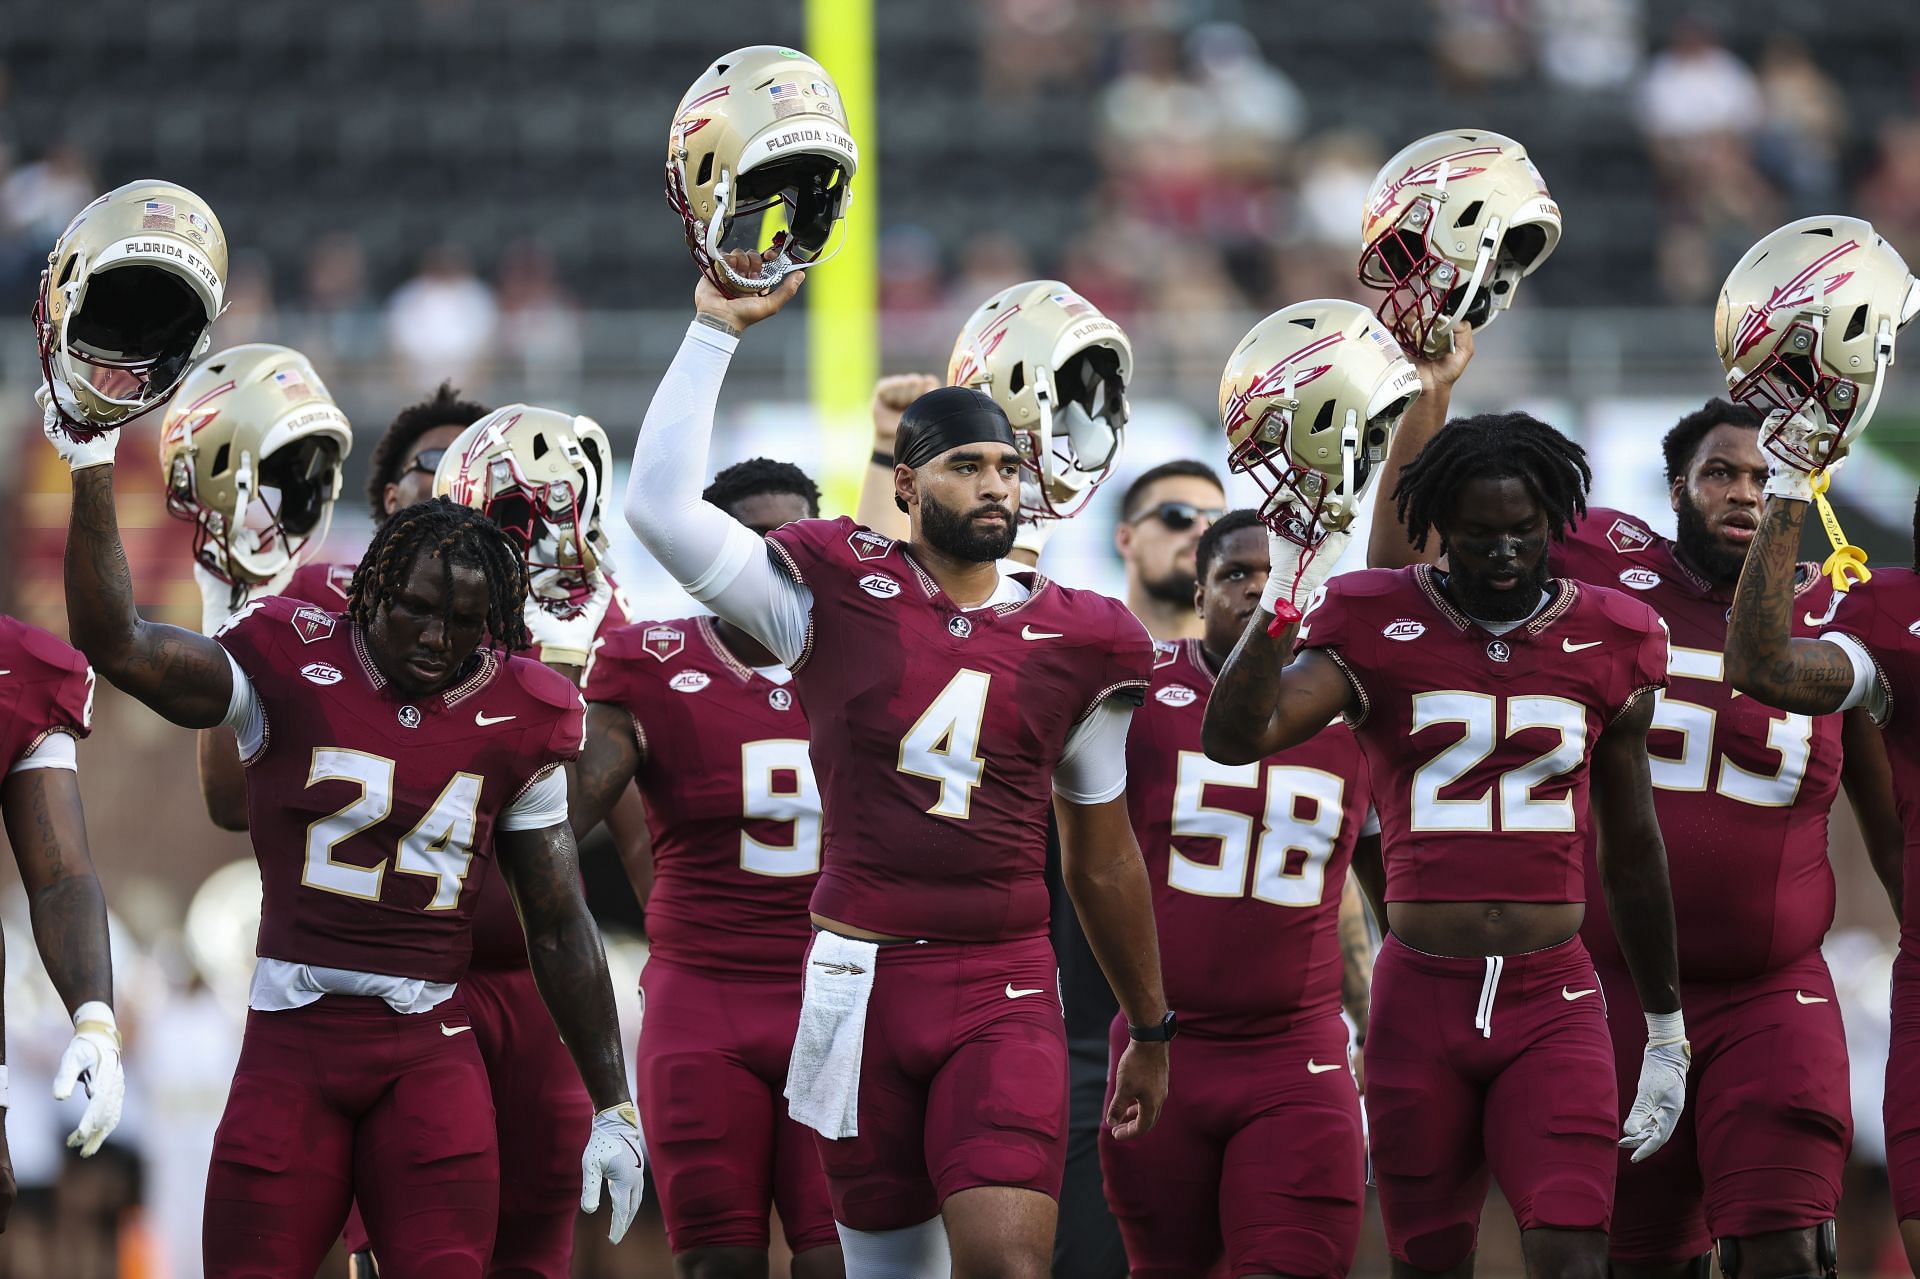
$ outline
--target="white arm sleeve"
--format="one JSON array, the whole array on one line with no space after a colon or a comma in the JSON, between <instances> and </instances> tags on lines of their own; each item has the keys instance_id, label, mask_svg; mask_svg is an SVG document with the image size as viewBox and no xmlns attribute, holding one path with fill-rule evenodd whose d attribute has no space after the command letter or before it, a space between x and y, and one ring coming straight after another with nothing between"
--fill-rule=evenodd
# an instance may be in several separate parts
<instances>
[{"instance_id":1,"label":"white arm sleeve","mask_svg":"<svg viewBox=\"0 0 1920 1279\"><path fill-rule=\"evenodd\" d=\"M55 768L77 772L77 759L76 740L71 733L57 729L47 732L32 749L22 755L6 772L10 774L36 769Z\"/></svg>"},{"instance_id":2,"label":"white arm sleeve","mask_svg":"<svg viewBox=\"0 0 1920 1279\"><path fill-rule=\"evenodd\" d=\"M1377 809L1370 805L1366 818L1360 831L1360 837L1368 837L1379 836L1382 832L1380 821Z\"/></svg>"},{"instance_id":3,"label":"white arm sleeve","mask_svg":"<svg viewBox=\"0 0 1920 1279\"><path fill-rule=\"evenodd\" d=\"M235 730L240 756L243 762L252 759L265 746L266 722L264 707L253 685L231 653L226 653L232 676L232 690L229 707L220 726Z\"/></svg>"},{"instance_id":4,"label":"white arm sleeve","mask_svg":"<svg viewBox=\"0 0 1920 1279\"><path fill-rule=\"evenodd\" d=\"M1878 668L1865 646L1855 637L1847 633L1830 631L1822 634L1820 639L1833 644L1848 656L1853 669L1853 682L1839 709L1843 711L1871 703L1875 706L1874 716L1876 723L1884 719L1884 697L1880 696Z\"/></svg>"},{"instance_id":5,"label":"white arm sleeve","mask_svg":"<svg viewBox=\"0 0 1920 1279\"><path fill-rule=\"evenodd\" d=\"M1070 731L1054 773L1052 787L1055 794L1075 804L1090 806L1109 802L1124 793L1126 782L1126 740L1134 707L1122 698L1108 697Z\"/></svg>"},{"instance_id":6,"label":"white arm sleeve","mask_svg":"<svg viewBox=\"0 0 1920 1279\"><path fill-rule=\"evenodd\" d=\"M692 596L758 639L786 664L797 660L804 648L812 596L774 563L761 537L701 498L718 394L739 339L694 322L656 391L639 434L624 506L625 518L642 544Z\"/></svg>"},{"instance_id":7,"label":"white arm sleeve","mask_svg":"<svg viewBox=\"0 0 1920 1279\"><path fill-rule=\"evenodd\" d=\"M501 813L496 823L497 829L505 831L538 830L565 822L568 817L568 789L566 768L555 766L529 785L511 805Z\"/></svg>"}]
</instances>

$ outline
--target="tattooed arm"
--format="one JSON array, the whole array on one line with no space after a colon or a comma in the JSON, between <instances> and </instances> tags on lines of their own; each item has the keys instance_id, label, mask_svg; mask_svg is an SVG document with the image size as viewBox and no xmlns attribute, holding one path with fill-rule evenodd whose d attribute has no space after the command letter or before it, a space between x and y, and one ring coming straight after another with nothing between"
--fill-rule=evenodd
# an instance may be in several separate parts
<instances>
[{"instance_id":1,"label":"tattooed arm","mask_svg":"<svg viewBox=\"0 0 1920 1279\"><path fill-rule=\"evenodd\" d=\"M1368 1031L1370 1007L1370 989L1374 965L1372 941L1365 904L1357 875L1350 873L1344 885L1338 911L1337 928L1342 955L1342 1006L1356 1027L1356 1042L1364 1046ZM1378 836L1368 836L1362 842L1374 842L1377 852Z\"/></svg>"},{"instance_id":2,"label":"tattooed arm","mask_svg":"<svg viewBox=\"0 0 1920 1279\"><path fill-rule=\"evenodd\" d=\"M1796 638L1791 635L1796 562L1808 503L1770 496L1767 501L1739 581L1730 617L1725 655L1726 678L1739 691L1782 710L1806 714L1827 714L1844 708L1857 680L1853 658L1840 646L1828 640Z\"/></svg>"},{"instance_id":3,"label":"tattooed arm","mask_svg":"<svg viewBox=\"0 0 1920 1279\"><path fill-rule=\"evenodd\" d=\"M583 896L576 845L571 827L563 822L537 830L501 830L496 833L496 854L522 921L535 982L572 1056L597 1112L630 1101L611 984L600 935Z\"/></svg>"},{"instance_id":4,"label":"tattooed arm","mask_svg":"<svg viewBox=\"0 0 1920 1279\"><path fill-rule=\"evenodd\" d=\"M130 574L118 529L112 489L113 465L89 466L74 473L69 535L65 551L65 589L71 641L89 660L97 672L174 723L191 728L210 728L223 722L233 694L232 673L225 651L217 642L188 629L146 621L135 610Z\"/></svg>"},{"instance_id":5,"label":"tattooed arm","mask_svg":"<svg viewBox=\"0 0 1920 1279\"><path fill-rule=\"evenodd\" d=\"M631 717L620 707L610 703L588 703L582 752L573 765L569 796L569 823L577 838L584 838L605 820L612 824L629 795L639 799L631 786L642 761ZM616 846L637 899L644 904L652 881L651 842L643 805L638 805L637 828L616 833Z\"/></svg>"},{"instance_id":6,"label":"tattooed arm","mask_svg":"<svg viewBox=\"0 0 1920 1279\"><path fill-rule=\"evenodd\" d=\"M1267 633L1274 614L1257 608L1241 638L1219 675L1206 709L1202 733L1203 749L1212 760L1233 764L1250 763L1311 738L1347 709L1353 690L1338 666L1321 651L1307 650L1289 660L1298 624L1276 638Z\"/></svg>"},{"instance_id":7,"label":"tattooed arm","mask_svg":"<svg viewBox=\"0 0 1920 1279\"><path fill-rule=\"evenodd\" d=\"M0 810L27 895L34 936L50 979L70 1014L91 1001L111 1006L113 998L106 906L91 862L76 772L66 768L32 768L8 774L0 788Z\"/></svg>"}]
</instances>

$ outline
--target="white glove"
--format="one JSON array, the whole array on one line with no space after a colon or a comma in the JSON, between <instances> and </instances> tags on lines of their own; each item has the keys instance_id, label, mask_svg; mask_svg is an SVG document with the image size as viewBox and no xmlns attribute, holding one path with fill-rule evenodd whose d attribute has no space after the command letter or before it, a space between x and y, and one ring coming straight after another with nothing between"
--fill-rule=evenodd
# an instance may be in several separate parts
<instances>
[{"instance_id":1,"label":"white glove","mask_svg":"<svg viewBox=\"0 0 1920 1279\"><path fill-rule=\"evenodd\" d=\"M1303 613L1314 595L1333 573L1335 566L1344 554L1352 536L1350 529L1325 533L1319 545L1310 552L1290 540L1269 532L1270 570L1260 605L1263 610L1273 614L1283 600Z\"/></svg>"},{"instance_id":2,"label":"white glove","mask_svg":"<svg viewBox=\"0 0 1920 1279\"><path fill-rule=\"evenodd\" d=\"M60 1059L53 1082L53 1098L63 1101L70 1097L77 1083L83 1083L89 1100L76 1130L67 1138L67 1147L79 1150L82 1157L91 1157L120 1122L125 1090L121 1058L120 1038L112 1009L101 1001L87 1001L74 1014L75 1034Z\"/></svg>"},{"instance_id":3,"label":"white glove","mask_svg":"<svg viewBox=\"0 0 1920 1279\"><path fill-rule=\"evenodd\" d=\"M1635 1099L1625 1122L1619 1146L1632 1151L1631 1162L1640 1163L1656 1152L1670 1139L1684 1109L1687 1077L1691 1055L1681 1012L1645 1015L1650 1031Z\"/></svg>"},{"instance_id":4,"label":"white glove","mask_svg":"<svg viewBox=\"0 0 1920 1279\"><path fill-rule=\"evenodd\" d=\"M610 1242L617 1244L625 1235L640 1205L643 1189L644 1160L637 1113L630 1101L596 1113L582 1160L583 1178L581 1210L589 1215L598 1211L603 1181L611 1183L611 1215Z\"/></svg>"},{"instance_id":5,"label":"white glove","mask_svg":"<svg viewBox=\"0 0 1920 1279\"><path fill-rule=\"evenodd\" d=\"M299 566L291 562L267 582L242 585L238 588L220 578L204 565L196 561L193 568L193 575L201 594L202 604L201 630L204 635L213 635L229 621L235 613L248 604L263 598L281 595Z\"/></svg>"},{"instance_id":6,"label":"white glove","mask_svg":"<svg viewBox=\"0 0 1920 1279\"><path fill-rule=\"evenodd\" d=\"M43 410L43 432L56 451L74 472L90 467L112 463L119 438L119 428L103 429L82 439L74 437L64 424L54 403L54 391L43 382L34 397Z\"/></svg>"},{"instance_id":7,"label":"white glove","mask_svg":"<svg viewBox=\"0 0 1920 1279\"><path fill-rule=\"evenodd\" d=\"M582 599L571 601L541 592L540 584L558 579L559 569L545 569L534 575L534 589L530 589L524 614L526 624L541 661L551 664L584 666L613 598L612 586L605 574L597 571L592 574L590 592Z\"/></svg>"},{"instance_id":8,"label":"white glove","mask_svg":"<svg viewBox=\"0 0 1920 1279\"><path fill-rule=\"evenodd\" d=\"M1841 431L1820 412L1790 414L1777 410L1768 416L1760 432L1761 445L1770 456L1769 475L1763 494L1806 502L1812 500L1811 476L1840 461L1835 454Z\"/></svg>"}]
</instances>

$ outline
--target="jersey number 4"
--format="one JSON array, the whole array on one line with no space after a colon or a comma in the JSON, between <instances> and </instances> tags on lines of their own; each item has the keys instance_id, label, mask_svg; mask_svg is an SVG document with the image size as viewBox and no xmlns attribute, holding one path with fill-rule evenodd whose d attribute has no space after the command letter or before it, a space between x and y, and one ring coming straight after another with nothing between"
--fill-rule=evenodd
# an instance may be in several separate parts
<instances>
[{"instance_id":1,"label":"jersey number 4","mask_svg":"<svg viewBox=\"0 0 1920 1279\"><path fill-rule=\"evenodd\" d=\"M1330 772L1295 766L1266 766L1263 818L1257 833L1258 855L1253 858L1256 819L1244 812L1205 805L1203 792L1210 786L1258 790L1261 785L1261 764L1225 765L1196 752L1182 752L1179 757L1170 832L1174 839L1213 839L1219 843L1219 861L1212 865L1185 856L1177 844L1169 847L1168 882L1173 889L1204 896L1237 898L1249 894L1257 900L1288 907L1312 907L1322 901L1326 868L1340 832L1346 782ZM1296 814L1308 805L1312 815L1304 819ZM1248 861L1253 860L1252 885L1248 887Z\"/></svg>"},{"instance_id":2,"label":"jersey number 4","mask_svg":"<svg viewBox=\"0 0 1920 1279\"><path fill-rule=\"evenodd\" d=\"M964 668L958 671L903 737L899 748L898 771L939 782L938 800L925 811L932 815L963 820L969 818L972 793L983 781L985 762L977 752L991 679L991 674Z\"/></svg>"},{"instance_id":3,"label":"jersey number 4","mask_svg":"<svg viewBox=\"0 0 1920 1279\"><path fill-rule=\"evenodd\" d=\"M336 861L331 854L337 845L389 818L394 800L394 760L357 751L338 748L313 750L307 786L338 780L358 785L360 796L334 813L309 824L302 883L320 890L378 901L389 862L385 857L370 867ZM435 888L426 910L455 909L470 864L483 778L471 773L455 773L419 822L399 841L391 864L396 871L433 878Z\"/></svg>"}]
</instances>

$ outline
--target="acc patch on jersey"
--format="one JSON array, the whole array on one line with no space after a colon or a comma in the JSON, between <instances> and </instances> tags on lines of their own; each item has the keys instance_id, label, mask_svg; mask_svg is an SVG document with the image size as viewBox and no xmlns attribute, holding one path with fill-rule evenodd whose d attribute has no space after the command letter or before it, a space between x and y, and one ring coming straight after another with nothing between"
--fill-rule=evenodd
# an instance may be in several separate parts
<instances>
[{"instance_id":1,"label":"acc patch on jersey","mask_svg":"<svg viewBox=\"0 0 1920 1279\"><path fill-rule=\"evenodd\" d=\"M344 676L337 667L325 662L314 662L301 667L300 674L309 681L319 685L327 686L339 683Z\"/></svg>"},{"instance_id":2,"label":"acc patch on jersey","mask_svg":"<svg viewBox=\"0 0 1920 1279\"><path fill-rule=\"evenodd\" d=\"M1410 619L1400 619L1391 623L1382 630L1384 638L1404 642L1416 639L1425 633L1426 628L1423 623Z\"/></svg>"},{"instance_id":3,"label":"acc patch on jersey","mask_svg":"<svg viewBox=\"0 0 1920 1279\"><path fill-rule=\"evenodd\" d=\"M642 647L663 664L684 650L685 634L680 629L668 626L652 626L643 633Z\"/></svg>"},{"instance_id":4,"label":"acc patch on jersey","mask_svg":"<svg viewBox=\"0 0 1920 1279\"><path fill-rule=\"evenodd\" d=\"M703 672L695 670L688 670L676 674L669 680L669 685L673 690L685 693L694 693L705 689L711 682L710 676Z\"/></svg>"},{"instance_id":5,"label":"acc patch on jersey","mask_svg":"<svg viewBox=\"0 0 1920 1279\"><path fill-rule=\"evenodd\" d=\"M898 581L884 574L875 572L862 577L857 584L863 591L876 598L885 599L894 598L900 594L901 587Z\"/></svg>"},{"instance_id":6,"label":"acc patch on jersey","mask_svg":"<svg viewBox=\"0 0 1920 1279\"><path fill-rule=\"evenodd\" d=\"M1620 573L1619 580L1630 588L1641 591L1651 590L1659 585L1663 579L1658 573L1647 569L1629 569Z\"/></svg>"},{"instance_id":7,"label":"acc patch on jersey","mask_svg":"<svg viewBox=\"0 0 1920 1279\"><path fill-rule=\"evenodd\" d=\"M335 616L315 606L305 605L298 609L289 620L302 642L310 644L333 636L336 624Z\"/></svg>"},{"instance_id":8,"label":"acc patch on jersey","mask_svg":"<svg viewBox=\"0 0 1920 1279\"><path fill-rule=\"evenodd\" d=\"M1639 551L1652 544L1654 539L1652 534L1622 519L1616 519L1605 534L1607 542L1618 552L1625 554Z\"/></svg>"},{"instance_id":9,"label":"acc patch on jersey","mask_svg":"<svg viewBox=\"0 0 1920 1279\"><path fill-rule=\"evenodd\" d=\"M1177 684L1164 687L1155 693L1156 699L1169 706L1180 707L1190 705L1196 701L1198 696L1193 688Z\"/></svg>"},{"instance_id":10,"label":"acc patch on jersey","mask_svg":"<svg viewBox=\"0 0 1920 1279\"><path fill-rule=\"evenodd\" d=\"M849 535L848 542L850 547L858 560L865 561L883 558L889 553L894 544L894 540L865 529L858 529Z\"/></svg>"}]
</instances>

